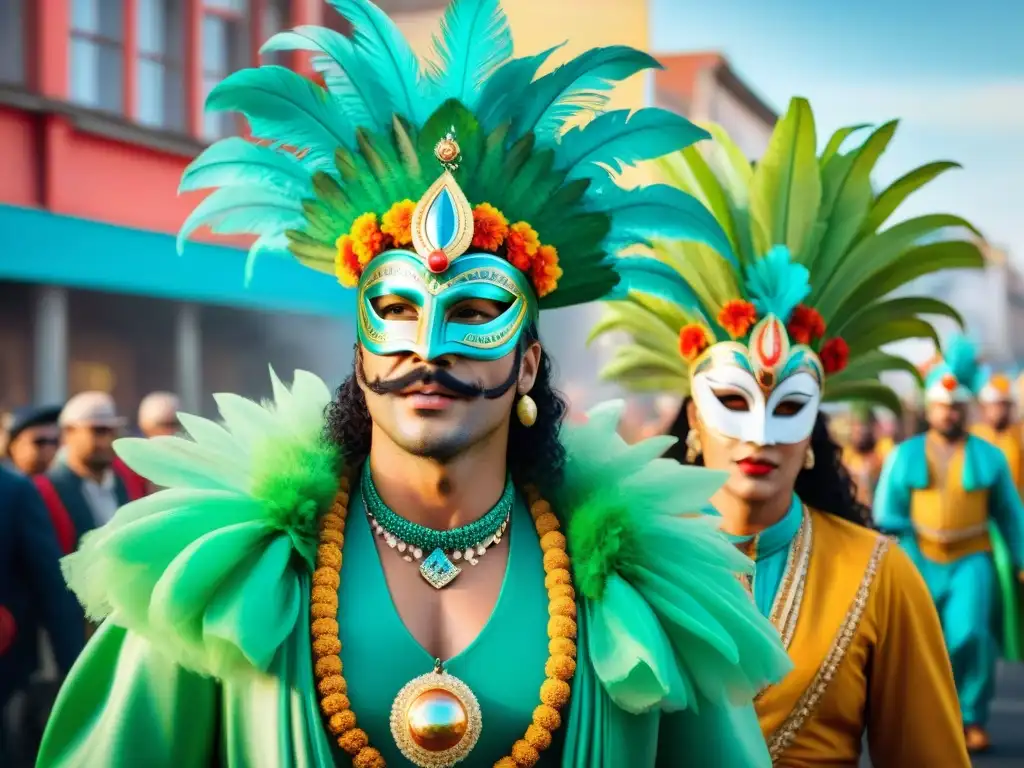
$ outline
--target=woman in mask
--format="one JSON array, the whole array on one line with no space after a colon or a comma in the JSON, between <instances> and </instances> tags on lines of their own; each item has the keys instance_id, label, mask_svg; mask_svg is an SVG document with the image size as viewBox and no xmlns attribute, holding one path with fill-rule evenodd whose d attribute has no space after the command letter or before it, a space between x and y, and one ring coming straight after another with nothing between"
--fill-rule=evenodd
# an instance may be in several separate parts
<instances>
[{"instance_id":1,"label":"woman in mask","mask_svg":"<svg viewBox=\"0 0 1024 768\"><path fill-rule=\"evenodd\" d=\"M757 694L756 709L774 764L788 766L857 766L865 739L875 768L917 765L969 766L955 690L938 619L925 585L909 559L888 538L868 528L869 511L860 504L820 409L823 399L873 402L898 410L898 397L877 380L884 370L915 370L909 362L881 351L880 346L903 338L935 335L921 313L955 315L953 309L933 299L886 298L894 289L922 274L945 266L980 267L982 258L972 243L945 240L946 228L967 224L953 216L927 216L877 231L912 185L899 182L875 197L868 174L896 127L886 124L849 152L838 151L853 129L841 129L818 158L813 116L807 101L794 98L756 170L721 130L711 127L716 140L704 153L693 147L661 165L671 182L703 200L722 226L725 248L658 243L659 258L678 279L671 301L637 295L611 304L594 334L624 330L633 336L606 368L606 377L643 392L671 391L684 397L675 427L678 460L728 472L728 481L710 500L726 535L757 563L749 587L759 610L773 622L796 667L787 677ZM938 172L921 168L914 178Z\"/></svg>"}]
</instances>

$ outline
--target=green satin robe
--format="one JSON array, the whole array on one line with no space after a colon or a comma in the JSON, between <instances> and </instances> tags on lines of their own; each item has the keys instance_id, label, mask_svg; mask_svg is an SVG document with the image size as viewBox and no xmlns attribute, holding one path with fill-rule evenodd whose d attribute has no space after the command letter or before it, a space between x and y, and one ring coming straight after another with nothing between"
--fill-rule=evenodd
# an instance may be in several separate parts
<instances>
[{"instance_id":1,"label":"green satin robe","mask_svg":"<svg viewBox=\"0 0 1024 768\"><path fill-rule=\"evenodd\" d=\"M175 768L209 766L236 768L322 768L351 765L350 758L334 746L323 724L315 691L308 621L299 621L265 673L249 672L221 682L184 670L144 639L106 620L72 671L58 699L37 763L40 768ZM601 686L585 653L581 653L567 719L538 765L568 768L660 768L688 765L740 768L771 765L752 706L715 707L704 701L697 712L628 714L615 705ZM513 513L507 576L491 619L472 645L449 662L448 669L471 687L481 702L484 727L479 743L463 766L490 766L521 737L536 706L547 653L547 602L540 548L527 510L520 502ZM340 599L342 655L355 712L389 766L407 765L394 746L388 724L391 703L400 686L431 668L431 659L401 623L391 602L370 529L355 497L345 543ZM302 616L309 616L309 573L304 574L295 598ZM587 617L582 605L579 618L580 648L586 647Z\"/></svg>"}]
</instances>

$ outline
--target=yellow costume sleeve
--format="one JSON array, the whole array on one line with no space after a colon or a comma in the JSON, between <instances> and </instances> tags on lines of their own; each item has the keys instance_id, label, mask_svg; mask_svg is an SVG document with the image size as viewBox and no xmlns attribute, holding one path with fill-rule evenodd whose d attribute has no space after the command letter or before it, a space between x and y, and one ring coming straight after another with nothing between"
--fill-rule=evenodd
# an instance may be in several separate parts
<instances>
[{"instance_id":1,"label":"yellow costume sleeve","mask_svg":"<svg viewBox=\"0 0 1024 768\"><path fill-rule=\"evenodd\" d=\"M942 766L946 768L970 768L956 691L937 613L924 581L902 549L891 546L881 569L874 606L877 616L879 638L873 654L868 685L868 731L871 760L874 768L905 768L909 766Z\"/></svg>"}]
</instances>

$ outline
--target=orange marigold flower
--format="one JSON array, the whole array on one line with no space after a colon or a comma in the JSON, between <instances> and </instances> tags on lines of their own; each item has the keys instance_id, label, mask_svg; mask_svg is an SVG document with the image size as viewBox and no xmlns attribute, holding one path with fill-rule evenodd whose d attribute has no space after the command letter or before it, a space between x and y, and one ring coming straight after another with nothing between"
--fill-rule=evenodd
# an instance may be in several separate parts
<instances>
[{"instance_id":1,"label":"orange marigold flower","mask_svg":"<svg viewBox=\"0 0 1024 768\"><path fill-rule=\"evenodd\" d=\"M749 302L738 298L725 302L718 315L718 323L729 333L732 338L737 339L744 337L757 320L757 312L755 306Z\"/></svg>"},{"instance_id":2,"label":"orange marigold flower","mask_svg":"<svg viewBox=\"0 0 1024 768\"><path fill-rule=\"evenodd\" d=\"M395 246L408 246L412 243L411 230L411 221L415 205L414 201L407 199L395 203L382 217L380 229L382 233L390 237Z\"/></svg>"},{"instance_id":3,"label":"orange marigold flower","mask_svg":"<svg viewBox=\"0 0 1024 768\"><path fill-rule=\"evenodd\" d=\"M366 213L356 218L351 227L350 234L353 242L352 246L361 267L365 267L371 259L380 254L384 248L386 236L378 227L376 213Z\"/></svg>"},{"instance_id":4,"label":"orange marigold flower","mask_svg":"<svg viewBox=\"0 0 1024 768\"><path fill-rule=\"evenodd\" d=\"M710 346L711 340L709 332L703 324L693 323L685 326L680 330L679 345L681 355L688 362L692 362L705 350Z\"/></svg>"},{"instance_id":5,"label":"orange marigold flower","mask_svg":"<svg viewBox=\"0 0 1024 768\"><path fill-rule=\"evenodd\" d=\"M827 329L823 319L817 310L800 304L792 312L786 328L792 342L799 344L809 344L821 338Z\"/></svg>"},{"instance_id":6,"label":"orange marigold flower","mask_svg":"<svg viewBox=\"0 0 1024 768\"><path fill-rule=\"evenodd\" d=\"M510 226L505 240L508 261L523 272L528 272L532 261L540 247L538 234L528 223L520 221Z\"/></svg>"},{"instance_id":7,"label":"orange marigold flower","mask_svg":"<svg viewBox=\"0 0 1024 768\"><path fill-rule=\"evenodd\" d=\"M831 375L840 372L847 366L849 358L849 349L848 344L841 338L837 337L828 340L822 347L819 353L819 357L821 361L826 374Z\"/></svg>"},{"instance_id":8,"label":"orange marigold flower","mask_svg":"<svg viewBox=\"0 0 1024 768\"><path fill-rule=\"evenodd\" d=\"M958 379L953 374L946 374L941 377L940 383L947 391L952 392L958 387Z\"/></svg>"},{"instance_id":9,"label":"orange marigold flower","mask_svg":"<svg viewBox=\"0 0 1024 768\"><path fill-rule=\"evenodd\" d=\"M555 290L563 272L559 265L557 250L553 246L543 245L538 248L530 267L530 277L539 298L542 298Z\"/></svg>"},{"instance_id":10,"label":"orange marigold flower","mask_svg":"<svg viewBox=\"0 0 1024 768\"><path fill-rule=\"evenodd\" d=\"M340 283L346 287L356 287L363 268L355 252L353 238L346 234L340 236L336 241L335 274Z\"/></svg>"},{"instance_id":11,"label":"orange marigold flower","mask_svg":"<svg viewBox=\"0 0 1024 768\"><path fill-rule=\"evenodd\" d=\"M472 246L481 250L495 252L504 242L509 230L507 219L498 209L488 203L482 203L473 209L473 216L474 232L472 242Z\"/></svg>"}]
</instances>

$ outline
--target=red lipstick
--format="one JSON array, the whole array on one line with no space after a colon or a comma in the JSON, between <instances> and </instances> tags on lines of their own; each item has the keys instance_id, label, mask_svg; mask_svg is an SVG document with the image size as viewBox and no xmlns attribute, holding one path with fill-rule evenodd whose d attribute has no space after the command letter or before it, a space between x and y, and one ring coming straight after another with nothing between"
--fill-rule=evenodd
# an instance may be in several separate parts
<instances>
[{"instance_id":1,"label":"red lipstick","mask_svg":"<svg viewBox=\"0 0 1024 768\"><path fill-rule=\"evenodd\" d=\"M750 458L739 461L737 464L740 469L745 475L753 477L762 477L769 474L776 469L776 465L770 462Z\"/></svg>"}]
</instances>

